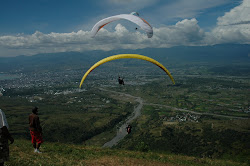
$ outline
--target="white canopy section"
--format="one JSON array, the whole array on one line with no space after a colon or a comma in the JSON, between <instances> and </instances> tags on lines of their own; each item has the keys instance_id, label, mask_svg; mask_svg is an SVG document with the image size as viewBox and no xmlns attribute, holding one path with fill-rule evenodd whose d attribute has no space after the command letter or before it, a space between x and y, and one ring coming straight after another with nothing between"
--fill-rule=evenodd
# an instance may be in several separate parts
<instances>
[{"instance_id":1,"label":"white canopy section","mask_svg":"<svg viewBox=\"0 0 250 166\"><path fill-rule=\"evenodd\" d=\"M145 20L136 15L130 14L122 14L118 15L112 16L101 20L95 24L91 31L91 37L95 37L95 36L100 29L109 23L117 20L124 19L128 20L136 24L142 28L147 34L148 38L151 38L153 35L153 30L150 24Z\"/></svg>"}]
</instances>

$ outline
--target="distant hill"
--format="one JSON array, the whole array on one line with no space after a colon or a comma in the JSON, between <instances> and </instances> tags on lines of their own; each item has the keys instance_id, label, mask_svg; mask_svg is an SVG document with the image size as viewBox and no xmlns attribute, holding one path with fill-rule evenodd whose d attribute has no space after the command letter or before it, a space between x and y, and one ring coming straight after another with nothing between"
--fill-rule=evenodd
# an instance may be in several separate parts
<instances>
[{"instance_id":1,"label":"distant hill","mask_svg":"<svg viewBox=\"0 0 250 166\"><path fill-rule=\"evenodd\" d=\"M169 48L149 48L134 50L123 50L101 51L88 51L80 53L80 52L49 53L43 54L39 54L31 56L23 56L25 55L14 57L0 57L0 72L18 71L22 71L39 70L42 68L46 68L52 70L55 68L59 69L72 68L77 68L90 67L90 65L105 57L117 54L123 54L128 53L145 55L153 58L164 64L165 63L169 64L184 63L194 63L198 62L209 63L221 63L226 64L237 63L241 63L250 64L250 45L245 45L229 44L227 45L201 46L188 47L186 46L181 46Z\"/></svg>"}]
</instances>

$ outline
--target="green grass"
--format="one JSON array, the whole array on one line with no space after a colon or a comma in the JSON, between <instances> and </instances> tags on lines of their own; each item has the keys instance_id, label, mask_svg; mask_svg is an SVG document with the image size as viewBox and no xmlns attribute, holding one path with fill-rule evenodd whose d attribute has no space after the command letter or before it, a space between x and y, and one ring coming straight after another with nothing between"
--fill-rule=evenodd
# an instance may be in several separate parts
<instances>
[{"instance_id":1,"label":"green grass","mask_svg":"<svg viewBox=\"0 0 250 166\"><path fill-rule=\"evenodd\" d=\"M37 166L50 166L87 165L167 165L200 166L237 166L241 166L248 165L245 163L239 163L228 160L221 160L204 158L188 157L190 156L168 154L148 152L143 152L115 149L95 147L89 146L68 144L58 143L44 142L40 149L44 153L40 154L34 153L30 140L16 139L14 144L10 145L10 160L4 164L11 166L30 166L28 165Z\"/></svg>"}]
</instances>

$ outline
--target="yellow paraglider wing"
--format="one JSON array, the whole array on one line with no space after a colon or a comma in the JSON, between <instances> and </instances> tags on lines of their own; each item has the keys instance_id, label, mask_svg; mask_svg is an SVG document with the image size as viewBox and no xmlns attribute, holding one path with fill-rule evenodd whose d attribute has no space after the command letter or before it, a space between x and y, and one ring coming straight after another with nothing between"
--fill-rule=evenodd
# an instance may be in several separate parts
<instances>
[{"instance_id":1,"label":"yellow paraglider wing","mask_svg":"<svg viewBox=\"0 0 250 166\"><path fill-rule=\"evenodd\" d=\"M175 82L171 74L170 73L162 64L155 60L146 56L135 54L121 54L117 55L114 55L103 59L94 64L84 75L82 78L82 79L79 86L81 88L82 85L88 74L97 67L103 64L104 63L114 60L119 59L130 58L134 58L148 61L158 66L163 70L165 71L168 76L169 76L173 83L174 85L175 83Z\"/></svg>"}]
</instances>

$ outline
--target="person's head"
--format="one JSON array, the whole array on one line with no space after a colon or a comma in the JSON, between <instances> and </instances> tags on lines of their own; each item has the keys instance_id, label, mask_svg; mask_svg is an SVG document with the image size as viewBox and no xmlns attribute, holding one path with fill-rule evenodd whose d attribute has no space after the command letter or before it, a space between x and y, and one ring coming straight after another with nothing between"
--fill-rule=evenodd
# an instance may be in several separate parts
<instances>
[{"instance_id":1,"label":"person's head","mask_svg":"<svg viewBox=\"0 0 250 166\"><path fill-rule=\"evenodd\" d=\"M32 110L32 113L37 114L38 112L38 107L34 107Z\"/></svg>"}]
</instances>

